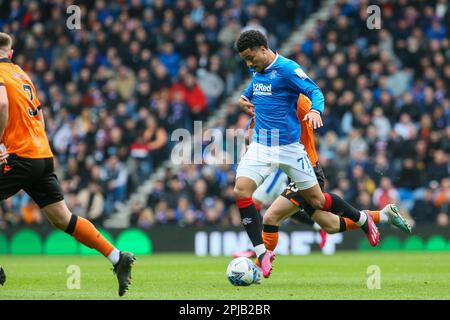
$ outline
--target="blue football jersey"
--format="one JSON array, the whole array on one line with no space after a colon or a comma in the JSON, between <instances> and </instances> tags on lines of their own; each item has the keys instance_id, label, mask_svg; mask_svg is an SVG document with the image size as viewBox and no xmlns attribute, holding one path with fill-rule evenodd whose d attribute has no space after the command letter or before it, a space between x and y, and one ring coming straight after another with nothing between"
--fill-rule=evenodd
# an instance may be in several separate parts
<instances>
[{"instance_id":1,"label":"blue football jersey","mask_svg":"<svg viewBox=\"0 0 450 320\"><path fill-rule=\"evenodd\" d=\"M303 94L311 100L312 104L312 109L316 110L322 114L324 109L324 97L322 92L318 86L309 78L297 63L278 54L273 63L262 72L253 72L253 77L250 83L242 93L242 97L253 103L255 107L255 113L256 117L252 140L262 144L271 146L276 145L284 145L293 143L299 141L301 132L299 119L297 117L297 103L299 94Z\"/></svg>"}]
</instances>

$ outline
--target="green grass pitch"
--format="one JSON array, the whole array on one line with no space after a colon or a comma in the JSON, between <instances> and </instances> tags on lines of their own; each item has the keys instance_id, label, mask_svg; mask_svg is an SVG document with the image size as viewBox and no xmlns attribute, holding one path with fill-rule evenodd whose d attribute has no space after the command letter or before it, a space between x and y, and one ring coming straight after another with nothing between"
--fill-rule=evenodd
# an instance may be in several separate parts
<instances>
[{"instance_id":1,"label":"green grass pitch","mask_svg":"<svg viewBox=\"0 0 450 320\"><path fill-rule=\"evenodd\" d=\"M0 262L7 274L7 281L4 286L0 286L0 299L164 299L173 300L218 299L235 300L258 299L293 299L298 300L309 299L450 299L450 254L443 252L439 253L353 252L341 252L331 256L326 256L316 253L306 256L278 256L274 264L274 271L269 279L263 279L262 285L253 285L249 287L235 287L228 283L225 273L230 257L197 257L187 254L157 254L150 256L138 256L133 271L132 287L124 297L119 298L117 294L117 283L108 261L100 256L0 256ZM379 266L381 273L380 283L382 288L369 290L367 286L367 270L370 265ZM80 289L67 289L67 280L70 275L66 272L69 265L79 265L81 274Z\"/></svg>"}]
</instances>

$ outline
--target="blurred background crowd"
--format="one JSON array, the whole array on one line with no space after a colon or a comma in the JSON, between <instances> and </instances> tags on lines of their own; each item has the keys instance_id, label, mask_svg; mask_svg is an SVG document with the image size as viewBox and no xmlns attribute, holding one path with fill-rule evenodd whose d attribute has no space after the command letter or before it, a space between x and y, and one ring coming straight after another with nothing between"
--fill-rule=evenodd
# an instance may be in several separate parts
<instances>
[{"instance_id":1,"label":"blurred background crowd","mask_svg":"<svg viewBox=\"0 0 450 320\"><path fill-rule=\"evenodd\" d=\"M320 7L321 1L231 0L181 0L77 1L82 13L82 30L69 30L66 26L66 8L71 1L45 0L17 1L0 2L0 30L14 36L14 61L31 75L37 87L46 118L47 130L55 155L57 170L69 207L77 214L87 217L99 224L116 210L116 204L124 202L169 156L174 144L169 137L176 127L193 131L193 121L209 119L228 95L248 80L248 72L232 47L242 28L258 28L268 35L271 49L278 50L293 31ZM450 12L447 1L371 1L336 1L329 20L319 20L304 42L293 47L291 56L323 90L326 100L324 127L316 132L321 164L328 179L327 187L359 208L378 209L390 202L398 203L415 224L449 226L450 196ZM132 203L131 225L146 228L161 224L186 225L241 225L233 194L236 165L186 165L166 170L164 179L156 181L147 201ZM43 216L24 192L0 203L0 229L12 225L43 223ZM226 115L217 120L217 129L244 128L248 118L234 103L226 106ZM379 4L382 15L380 29L367 29L368 4Z\"/></svg>"}]
</instances>

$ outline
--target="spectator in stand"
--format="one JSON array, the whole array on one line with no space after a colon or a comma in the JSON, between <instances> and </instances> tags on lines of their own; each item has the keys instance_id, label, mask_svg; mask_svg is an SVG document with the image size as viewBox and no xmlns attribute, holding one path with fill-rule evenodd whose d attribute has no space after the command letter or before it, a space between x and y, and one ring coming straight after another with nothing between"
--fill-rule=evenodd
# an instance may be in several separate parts
<instances>
[{"instance_id":1,"label":"spectator in stand","mask_svg":"<svg viewBox=\"0 0 450 320\"><path fill-rule=\"evenodd\" d=\"M433 188L427 188L424 193L422 197L416 200L413 207L411 211L411 215L414 220L416 224L432 224L436 223L436 220L438 212L438 208L434 205L433 192Z\"/></svg>"},{"instance_id":2,"label":"spectator in stand","mask_svg":"<svg viewBox=\"0 0 450 320\"><path fill-rule=\"evenodd\" d=\"M183 77L180 82L174 84L171 88L171 95L172 97L178 92L183 96L188 108L190 112L190 116L193 121L200 121L205 120L207 116L206 112L207 104L207 99L201 87L197 84L195 76L190 73L186 73Z\"/></svg>"},{"instance_id":3,"label":"spectator in stand","mask_svg":"<svg viewBox=\"0 0 450 320\"><path fill-rule=\"evenodd\" d=\"M89 19L78 32L68 32L65 27L63 7L43 0L25 2L15 1L0 1L0 28L15 35L15 59L35 80L46 119L48 134L56 156L64 190L67 194L76 195L100 174L104 177L113 154L129 173L122 202L170 155L169 135L174 128L192 129L193 120L207 120L221 102L248 78L248 71L236 57L233 44L242 27L256 27L267 31L271 43L280 48L286 37L320 5L320 1L245 1L245 6L239 1L129 1L120 6L108 1L84 2L80 4ZM294 45L291 58L297 60L311 77L317 78L326 98L325 126L318 131L321 164L327 176L329 189L355 189L351 200L369 205L371 198L378 209L386 201L399 201L403 208L405 191L412 193L411 213L418 223L447 224L448 206L444 196L443 181L450 176L450 66L448 59L450 48L450 7L445 1L418 2L407 0L394 6L386 1L374 1L385 14L381 31L366 28L368 2L337 1L328 20L319 21L304 43ZM204 223L210 208L205 201L209 198L224 202L223 215L209 221L239 226L239 216L229 197L234 167L213 166L213 173L201 170L202 165L189 165L167 174L163 181L157 181L145 207L153 209L157 221L191 224ZM187 193L175 203L166 206L170 212L162 214L167 182L177 178ZM248 117L230 106L219 128L243 128ZM28 202L19 193L8 207L8 217L21 217L20 208ZM111 206L112 189L104 182L101 188L106 204ZM433 180L440 186L435 192L425 191L425 200L420 196ZM432 219L421 217L421 206L431 213ZM360 187L373 180L377 188ZM339 183L345 176L351 180ZM433 202L439 198L439 207ZM210 216L217 217L215 210Z\"/></svg>"},{"instance_id":4,"label":"spectator in stand","mask_svg":"<svg viewBox=\"0 0 450 320\"><path fill-rule=\"evenodd\" d=\"M399 201L399 196L398 192L393 186L390 178L386 177L383 177L380 181L380 187L375 190L373 194L373 203L376 205L377 209L381 209L385 206L390 203L398 203Z\"/></svg>"},{"instance_id":5,"label":"spectator in stand","mask_svg":"<svg viewBox=\"0 0 450 320\"><path fill-rule=\"evenodd\" d=\"M105 167L101 171L101 178L103 183L108 191L106 195L105 208L105 214L110 215L114 210L115 204L118 202L123 202L125 199L127 191L128 170L123 163L119 161L118 155L112 155L107 159Z\"/></svg>"}]
</instances>

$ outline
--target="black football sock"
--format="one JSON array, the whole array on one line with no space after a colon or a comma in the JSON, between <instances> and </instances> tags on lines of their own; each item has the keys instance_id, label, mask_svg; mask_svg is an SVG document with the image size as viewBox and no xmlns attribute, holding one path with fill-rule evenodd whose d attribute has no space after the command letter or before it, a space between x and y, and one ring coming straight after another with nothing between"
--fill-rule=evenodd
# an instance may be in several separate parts
<instances>
[{"instance_id":1,"label":"black football sock","mask_svg":"<svg viewBox=\"0 0 450 320\"><path fill-rule=\"evenodd\" d=\"M325 199L325 204L323 210L331 212L338 215L342 217L348 218L353 221L357 224L366 232L368 232L368 222L367 215L363 214L348 203L338 196L332 193L324 193Z\"/></svg>"},{"instance_id":2,"label":"black football sock","mask_svg":"<svg viewBox=\"0 0 450 320\"><path fill-rule=\"evenodd\" d=\"M253 245L255 250L258 257L266 252L264 245L262 237L262 219L259 213L256 208L254 203L251 197L247 198L239 199L236 201L239 209L240 214L242 223Z\"/></svg>"},{"instance_id":3,"label":"black football sock","mask_svg":"<svg viewBox=\"0 0 450 320\"><path fill-rule=\"evenodd\" d=\"M310 216L303 211L300 210L291 216L291 219L310 226L313 226L315 222L310 218Z\"/></svg>"},{"instance_id":4,"label":"black football sock","mask_svg":"<svg viewBox=\"0 0 450 320\"><path fill-rule=\"evenodd\" d=\"M340 217L339 218L339 233L344 232L348 229L347 228L344 218Z\"/></svg>"}]
</instances>

